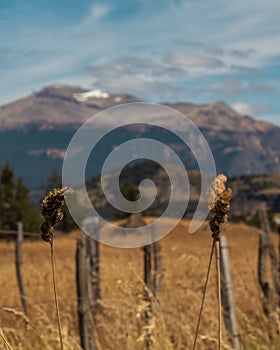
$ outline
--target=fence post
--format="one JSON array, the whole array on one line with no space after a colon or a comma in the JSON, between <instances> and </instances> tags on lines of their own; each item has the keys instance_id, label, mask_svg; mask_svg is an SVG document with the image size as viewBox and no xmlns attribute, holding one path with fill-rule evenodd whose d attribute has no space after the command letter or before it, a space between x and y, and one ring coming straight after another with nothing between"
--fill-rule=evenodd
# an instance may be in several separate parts
<instances>
[{"instance_id":1,"label":"fence post","mask_svg":"<svg viewBox=\"0 0 280 350\"><path fill-rule=\"evenodd\" d=\"M16 272L18 285L20 294L20 298L23 309L25 314L27 315L27 306L26 297L24 289L23 280L21 271L22 257L22 253L21 248L23 240L23 225L21 221L17 222L17 235L15 247L15 258Z\"/></svg>"},{"instance_id":2,"label":"fence post","mask_svg":"<svg viewBox=\"0 0 280 350\"><path fill-rule=\"evenodd\" d=\"M96 322L96 318L99 308L98 300L101 299L100 282L100 267L99 244L99 238L100 222L98 217L88 217L84 219L82 226L82 230L87 234L86 239L86 247L87 255L89 259L89 283L91 303L91 311L94 322Z\"/></svg>"},{"instance_id":3,"label":"fence post","mask_svg":"<svg viewBox=\"0 0 280 350\"><path fill-rule=\"evenodd\" d=\"M236 318L235 304L233 290L230 268L228 249L228 245L226 236L222 235L220 239L221 261L221 280L222 284L221 288L222 302L224 310L224 321L227 329L230 335L230 339L229 339L233 349L236 350L240 349L239 337Z\"/></svg>"},{"instance_id":4,"label":"fence post","mask_svg":"<svg viewBox=\"0 0 280 350\"><path fill-rule=\"evenodd\" d=\"M144 342L146 349L151 349L153 345L153 329L152 325L153 319L152 296L152 286L153 288L152 279L152 273L151 275L152 270L151 249L151 245L149 244L150 245L145 245L143 249L144 251L144 280L145 284L144 293L145 311L144 314L146 326L145 327L145 333Z\"/></svg>"},{"instance_id":5,"label":"fence post","mask_svg":"<svg viewBox=\"0 0 280 350\"><path fill-rule=\"evenodd\" d=\"M280 285L280 225L278 228L278 259L279 257L278 264L278 281ZM280 324L280 293L279 291L278 298L278 320Z\"/></svg>"},{"instance_id":6,"label":"fence post","mask_svg":"<svg viewBox=\"0 0 280 350\"><path fill-rule=\"evenodd\" d=\"M280 255L278 259L275 250L271 237L270 229L270 225L268 219L266 206L264 204L259 210L259 214L260 224L263 232L260 236L259 253L260 257L259 258L259 268L259 279L264 296L263 307L265 313L269 319L271 326L269 327L270 337L271 341L272 340L280 335L279 312L277 316L277 306L279 305L280 295L280 270L279 266L280 262ZM270 273L272 280L272 285L276 293L276 298L274 297L273 288L270 286L267 274L267 261L261 261L266 259L270 259L270 267L271 273ZM276 328L272 326L275 324Z\"/></svg>"},{"instance_id":7,"label":"fence post","mask_svg":"<svg viewBox=\"0 0 280 350\"><path fill-rule=\"evenodd\" d=\"M91 309L94 322L96 321L96 316L99 310L98 304L98 300L101 298L100 285L100 276L99 253L99 242L96 240L92 238L87 236L86 241L87 248L87 252L89 259L89 265L90 269L89 273L90 283L90 290L92 302Z\"/></svg>"},{"instance_id":8,"label":"fence post","mask_svg":"<svg viewBox=\"0 0 280 350\"><path fill-rule=\"evenodd\" d=\"M152 266L151 265L151 245L145 245L144 248L144 280L146 287L150 290L152 290L152 286L151 271Z\"/></svg>"},{"instance_id":9,"label":"fence post","mask_svg":"<svg viewBox=\"0 0 280 350\"><path fill-rule=\"evenodd\" d=\"M152 232L151 232L153 244L153 262L154 266L153 283L153 291L155 295L160 291L161 283L161 247L159 242L157 239L157 227L152 226Z\"/></svg>"},{"instance_id":10,"label":"fence post","mask_svg":"<svg viewBox=\"0 0 280 350\"><path fill-rule=\"evenodd\" d=\"M270 260L271 264L270 265L273 284L277 295L280 295L280 291L279 270L279 265L277 256L271 237L271 232L270 225L268 220L266 207L264 206L259 210L259 214L260 224L264 234L264 240L265 240L264 244L266 247ZM279 259L280 261L280 256Z\"/></svg>"},{"instance_id":11,"label":"fence post","mask_svg":"<svg viewBox=\"0 0 280 350\"><path fill-rule=\"evenodd\" d=\"M267 244L266 238L264 233L260 233L259 238L258 262L258 277L259 283L262 289L264 297L263 304L264 313L269 317L273 308L272 293L267 274L267 269L268 253Z\"/></svg>"},{"instance_id":12,"label":"fence post","mask_svg":"<svg viewBox=\"0 0 280 350\"><path fill-rule=\"evenodd\" d=\"M86 241L87 237L83 234L82 236L77 239L76 260L76 277L77 285L78 307L78 315L79 323L80 339L81 345L84 350L96 350L94 339L94 321L92 317L91 310L91 299L89 291L89 259L87 255L86 245Z\"/></svg>"}]
</instances>

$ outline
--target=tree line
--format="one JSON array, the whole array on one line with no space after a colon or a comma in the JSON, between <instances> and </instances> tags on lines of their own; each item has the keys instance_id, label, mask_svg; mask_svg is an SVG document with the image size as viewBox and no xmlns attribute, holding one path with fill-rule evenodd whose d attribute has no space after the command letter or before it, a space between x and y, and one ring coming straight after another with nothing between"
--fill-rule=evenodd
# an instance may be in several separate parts
<instances>
[{"instance_id":1,"label":"tree line","mask_svg":"<svg viewBox=\"0 0 280 350\"><path fill-rule=\"evenodd\" d=\"M25 231L34 232L39 232L40 224L42 220L40 213L40 202L33 202L30 197L30 192L23 182L22 179L17 177L14 170L8 162L0 167L0 229L15 230L18 220L23 223ZM61 187L62 181L60 176L56 169L54 169L48 178L47 183L42 185L42 198L52 189ZM76 227L75 223L72 218L66 207L64 210L64 219L61 223L59 229L63 231L70 231Z\"/></svg>"}]
</instances>

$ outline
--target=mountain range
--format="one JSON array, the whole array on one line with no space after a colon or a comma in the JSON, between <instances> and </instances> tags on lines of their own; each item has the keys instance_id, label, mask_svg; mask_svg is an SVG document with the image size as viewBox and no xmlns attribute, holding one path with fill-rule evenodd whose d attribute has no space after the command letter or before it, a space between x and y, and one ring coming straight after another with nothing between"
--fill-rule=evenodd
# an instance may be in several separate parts
<instances>
[{"instance_id":1,"label":"mountain range","mask_svg":"<svg viewBox=\"0 0 280 350\"><path fill-rule=\"evenodd\" d=\"M140 100L134 96L121 94L113 94L96 90L87 90L77 87L58 84L45 87L29 96L0 107L0 165L8 161L13 167L17 175L23 178L28 187L35 191L45 181L55 167L60 172L66 148L75 132L84 122L97 113L118 104L135 102ZM231 176L280 172L280 127L263 121L258 121L249 116L240 115L221 101L210 104L197 105L190 103L164 103L187 116L198 126L208 142L213 153L217 170ZM146 137L153 138L163 141L176 151L180 158L194 170L197 166L194 159L177 138L167 131L143 125L142 127L126 127L119 130L101 145L97 157L89 168L89 177L95 175L100 171L105 155L110 153L118 141L128 140L137 137Z\"/></svg>"}]
</instances>

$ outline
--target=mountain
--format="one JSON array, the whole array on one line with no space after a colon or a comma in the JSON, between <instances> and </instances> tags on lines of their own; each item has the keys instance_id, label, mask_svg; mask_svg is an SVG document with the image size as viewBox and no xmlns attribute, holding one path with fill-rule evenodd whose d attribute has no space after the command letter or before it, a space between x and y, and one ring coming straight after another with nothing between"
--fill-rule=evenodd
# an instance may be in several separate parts
<instances>
[{"instance_id":1,"label":"mountain","mask_svg":"<svg viewBox=\"0 0 280 350\"><path fill-rule=\"evenodd\" d=\"M55 166L60 171L67 146L78 127L92 116L101 111L114 105L139 101L136 97L129 95L113 94L96 90L87 91L78 87L56 84L45 88L25 98L0 107L0 165L8 161L14 168L18 176L22 177L25 183L34 190L44 182ZM217 170L231 176L245 174L255 174L273 172L280 172L280 128L272 124L257 121L250 117L240 115L222 102L217 102L212 104L198 105L187 103L166 104L188 116L200 129L209 143L215 159ZM196 163L191 154L176 136L165 130L159 130L157 127L139 126L126 127L111 134L109 140L104 140L99 147L99 152L95 152L96 157L89 167L88 176L90 177L99 172L106 156L118 143L134 138L144 137L155 138L168 144L190 168L196 168ZM185 132L183 125L175 125L182 134ZM173 123L171 118L166 125Z\"/></svg>"},{"instance_id":2,"label":"mountain","mask_svg":"<svg viewBox=\"0 0 280 350\"><path fill-rule=\"evenodd\" d=\"M88 91L77 87L59 84L46 87L30 96L6 105L0 107L0 131L15 130L27 130L36 127L39 131L46 130L61 129L66 127L74 130L93 115L103 110L118 104L139 101L131 95L124 95L110 94L97 90Z\"/></svg>"},{"instance_id":3,"label":"mountain","mask_svg":"<svg viewBox=\"0 0 280 350\"><path fill-rule=\"evenodd\" d=\"M46 87L30 96L0 107L0 165L8 161L14 168L18 176L22 177L25 183L33 190L40 190L41 184L45 181L55 167L59 171L60 171L67 146L75 132L82 124L92 116L101 111L117 104L139 101L132 96L128 95L107 94L98 90L89 91L76 87L58 84Z\"/></svg>"},{"instance_id":4,"label":"mountain","mask_svg":"<svg viewBox=\"0 0 280 350\"><path fill-rule=\"evenodd\" d=\"M229 175L253 174L257 174L280 171L280 128L272 124L262 121L257 121L250 117L240 115L231 108L222 102L217 102L210 105L195 106L188 104L170 104L170 106L178 110L189 117L200 129L207 140L214 155L218 172L224 172Z\"/></svg>"}]
</instances>

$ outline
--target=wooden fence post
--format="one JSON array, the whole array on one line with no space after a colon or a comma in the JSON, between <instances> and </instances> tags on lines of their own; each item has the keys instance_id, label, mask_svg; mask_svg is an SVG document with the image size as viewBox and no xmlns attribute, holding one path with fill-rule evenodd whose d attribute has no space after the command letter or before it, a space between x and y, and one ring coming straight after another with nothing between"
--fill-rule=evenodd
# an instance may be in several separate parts
<instances>
[{"instance_id":1,"label":"wooden fence post","mask_svg":"<svg viewBox=\"0 0 280 350\"><path fill-rule=\"evenodd\" d=\"M152 268L151 249L151 245L149 244L150 245L145 245L143 249L144 251L144 280L145 284L144 293L145 311L144 314L146 326L145 327L145 333L144 342L146 349L151 349L153 345L153 330L151 326L152 324L153 319L152 296L152 290L153 286L152 279Z\"/></svg>"},{"instance_id":2,"label":"wooden fence post","mask_svg":"<svg viewBox=\"0 0 280 350\"><path fill-rule=\"evenodd\" d=\"M280 285L280 225L278 228L278 259L279 257L278 264L278 281ZM278 321L280 324L280 292L278 295Z\"/></svg>"},{"instance_id":3,"label":"wooden fence post","mask_svg":"<svg viewBox=\"0 0 280 350\"><path fill-rule=\"evenodd\" d=\"M144 280L146 287L150 290L152 290L152 280L151 275L152 267L151 262L152 264L151 257L151 245L145 245L143 249L144 249Z\"/></svg>"},{"instance_id":4,"label":"wooden fence post","mask_svg":"<svg viewBox=\"0 0 280 350\"><path fill-rule=\"evenodd\" d=\"M271 238L270 225L268 220L267 211L265 205L259 209L259 214L260 224L263 231L260 235L259 248L259 255L258 268L259 282L261 286L264 296L263 301L263 306L264 312L268 318L271 325L269 328L270 335L270 339L273 340L279 337L280 332L279 311L277 314L277 306L279 306L280 294L280 255L277 259L277 257L274 246ZM270 273L272 281L270 286L267 270L267 265L269 259L270 261ZM275 297L274 291L277 293Z\"/></svg>"},{"instance_id":5,"label":"wooden fence post","mask_svg":"<svg viewBox=\"0 0 280 350\"><path fill-rule=\"evenodd\" d=\"M91 309L94 322L96 321L96 316L99 310L98 301L101 297L100 286L100 277L99 254L99 242L91 237L87 236L86 241L87 248L87 252L89 259L89 265L90 269L89 273L90 283L90 290L92 302Z\"/></svg>"},{"instance_id":6,"label":"wooden fence post","mask_svg":"<svg viewBox=\"0 0 280 350\"><path fill-rule=\"evenodd\" d=\"M156 296L159 291L160 291L161 283L161 276L162 278L161 271L161 247L159 242L157 238L157 229L156 227L152 227L152 231L153 251L153 263L154 267L153 272L153 291Z\"/></svg>"},{"instance_id":7,"label":"wooden fence post","mask_svg":"<svg viewBox=\"0 0 280 350\"><path fill-rule=\"evenodd\" d=\"M91 301L91 308L92 316L95 323L96 321L96 316L99 310L98 300L101 299L100 282L100 267L99 244L99 238L100 222L98 217L88 217L83 221L83 225L82 227L83 231L87 233L86 240L86 247L87 255L89 259L89 284Z\"/></svg>"},{"instance_id":8,"label":"wooden fence post","mask_svg":"<svg viewBox=\"0 0 280 350\"><path fill-rule=\"evenodd\" d=\"M87 238L86 235L82 235L77 241L76 258L76 277L77 285L78 307L78 313L79 325L80 337L81 345L84 350L95 350L94 331L94 321L92 317L91 308L91 300L89 284L89 259L87 254L86 243Z\"/></svg>"},{"instance_id":9,"label":"wooden fence post","mask_svg":"<svg viewBox=\"0 0 280 350\"><path fill-rule=\"evenodd\" d=\"M23 226L22 222L17 222L17 235L15 247L15 258L16 272L18 285L20 294L20 298L24 312L27 316L27 307L26 296L25 294L23 280L21 271L22 257L22 253L21 248L23 240Z\"/></svg>"},{"instance_id":10,"label":"wooden fence post","mask_svg":"<svg viewBox=\"0 0 280 350\"><path fill-rule=\"evenodd\" d=\"M263 292L264 299L263 300L263 305L264 313L269 317L271 313L273 308L272 293L267 274L267 273L268 251L265 237L266 238L264 233L260 233L259 238L258 262L258 277L259 283Z\"/></svg>"},{"instance_id":11,"label":"wooden fence post","mask_svg":"<svg viewBox=\"0 0 280 350\"><path fill-rule=\"evenodd\" d=\"M273 284L277 295L280 295L280 288L279 273L278 268L279 270L279 265L278 260L273 243L271 237L271 233L270 226L267 215L267 211L265 207L259 210L259 216L260 222L264 235L264 241L263 245L268 252L268 255L270 259L271 264L270 265ZM280 261L280 256L279 259Z\"/></svg>"},{"instance_id":12,"label":"wooden fence post","mask_svg":"<svg viewBox=\"0 0 280 350\"><path fill-rule=\"evenodd\" d=\"M236 319L235 304L233 292L232 280L230 271L230 267L228 249L228 245L226 236L222 235L220 239L221 261L221 280L222 284L221 288L222 302L224 310L224 321L227 329L230 335L230 341L231 345L234 350L239 350L240 348L239 336L238 331Z\"/></svg>"}]
</instances>

